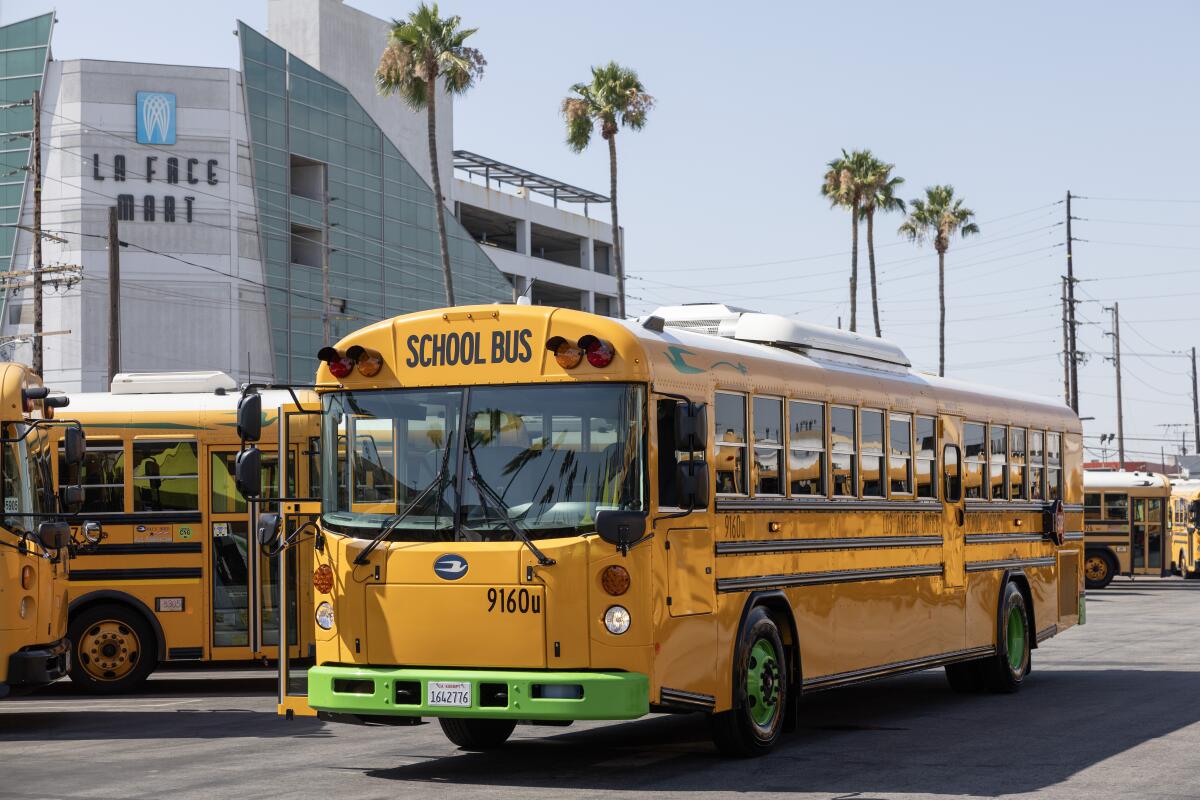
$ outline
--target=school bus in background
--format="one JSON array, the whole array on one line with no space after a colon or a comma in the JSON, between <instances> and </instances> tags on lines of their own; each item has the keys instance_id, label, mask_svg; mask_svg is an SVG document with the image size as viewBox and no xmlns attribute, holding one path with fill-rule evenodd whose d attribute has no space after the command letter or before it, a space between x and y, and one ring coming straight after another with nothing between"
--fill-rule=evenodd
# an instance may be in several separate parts
<instances>
[{"instance_id":1,"label":"school bus in background","mask_svg":"<svg viewBox=\"0 0 1200 800\"><path fill-rule=\"evenodd\" d=\"M634 719L651 711L706 712L721 751L741 756L763 753L796 723L800 694L941 666L956 690L1016 691L1029 674L1031 649L1083 619L1081 430L1077 416L1058 403L916 373L900 349L884 341L717 305L666 307L638 323L564 309L495 305L430 310L379 322L322 349L315 385L322 402L322 501L316 535L292 546L314 551L313 600L304 623L316 629L316 665L307 672L307 697L296 692L281 661L280 713L302 713L305 704L331 719L402 724L436 716L448 738L468 750L501 746L519 720L557 724L582 719ZM258 486L252 448L245 450L241 486ZM265 544L276 542L277 520L264 518L257 527ZM242 405L249 426L261 413L249 394Z\"/></svg>"},{"instance_id":2,"label":"school bus in background","mask_svg":"<svg viewBox=\"0 0 1200 800\"><path fill-rule=\"evenodd\" d=\"M1173 557L1173 571L1187 579L1200 579L1200 511L1200 480L1177 479L1171 481L1171 498L1170 503L1171 553Z\"/></svg>"},{"instance_id":3,"label":"school bus in background","mask_svg":"<svg viewBox=\"0 0 1200 800\"><path fill-rule=\"evenodd\" d=\"M1084 474L1085 524L1085 577L1087 589L1099 589L1107 587L1116 575L1166 576L1171 570L1170 535L1167 516L1172 492L1169 479L1164 475L1150 472L1100 471L1087 470Z\"/></svg>"},{"instance_id":4,"label":"school bus in background","mask_svg":"<svg viewBox=\"0 0 1200 800\"><path fill-rule=\"evenodd\" d=\"M250 511L233 484L233 465L239 446L235 422L237 395L234 379L220 372L118 374L109 392L73 395L71 408L88 433L90 446L83 462L84 513L103 523L106 539L78 558L69 577L69 630L74 649L70 672L72 681L93 692L116 693L134 690L163 662L245 662L276 658L278 641L275 623L279 576L249 541ZM308 491L310 451L302 422L291 427L301 437L288 445L288 482L294 495ZM287 632L294 657L305 657L313 645L311 625ZM263 423L274 432L278 414L295 412L292 394L273 394L272 416ZM267 477L273 486L279 448L273 447L263 454ZM298 564L286 564L288 580L296 581Z\"/></svg>"},{"instance_id":5,"label":"school bus in background","mask_svg":"<svg viewBox=\"0 0 1200 800\"><path fill-rule=\"evenodd\" d=\"M3 487L4 504L0 527L0 699L51 683L66 674L70 648L67 636L66 578L73 545L70 527L56 516L61 508L52 488L49 423L56 409L68 405L63 395L51 396L37 375L21 364L5 363L0 365L0 481ZM78 465L83 442L77 427L69 437L70 460Z\"/></svg>"}]
</instances>

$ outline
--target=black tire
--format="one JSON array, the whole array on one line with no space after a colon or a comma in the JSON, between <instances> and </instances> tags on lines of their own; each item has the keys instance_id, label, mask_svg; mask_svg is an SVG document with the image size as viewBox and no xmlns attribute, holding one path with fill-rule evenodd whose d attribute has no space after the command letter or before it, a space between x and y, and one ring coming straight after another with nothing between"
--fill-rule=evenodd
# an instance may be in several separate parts
<instances>
[{"instance_id":1,"label":"black tire","mask_svg":"<svg viewBox=\"0 0 1200 800\"><path fill-rule=\"evenodd\" d=\"M125 605L113 603L92 606L73 616L69 623L68 635L72 643L72 652L70 676L73 683L88 692L102 694L119 694L134 691L142 685L157 664L158 641L151 627L138 612Z\"/></svg>"},{"instance_id":2,"label":"black tire","mask_svg":"<svg viewBox=\"0 0 1200 800\"><path fill-rule=\"evenodd\" d=\"M1102 550L1088 550L1085 555L1085 585L1087 589L1104 589L1111 583L1117 572L1118 566L1113 556L1109 552Z\"/></svg>"},{"instance_id":3,"label":"black tire","mask_svg":"<svg viewBox=\"0 0 1200 800\"><path fill-rule=\"evenodd\" d=\"M997 653L982 662L981 669L987 690L997 693L1014 693L1018 691L1030 670L1033 633L1030 622L1030 614L1023 594L1015 583L1009 582L1004 586L997 625Z\"/></svg>"},{"instance_id":4,"label":"black tire","mask_svg":"<svg viewBox=\"0 0 1200 800\"><path fill-rule=\"evenodd\" d=\"M969 661L946 665L945 670L947 680L952 690L959 693L977 693L983 690L984 680L981 668L981 661L977 659Z\"/></svg>"},{"instance_id":5,"label":"black tire","mask_svg":"<svg viewBox=\"0 0 1200 800\"><path fill-rule=\"evenodd\" d=\"M744 623L735 649L733 667L733 706L729 711L713 714L709 718L712 737L717 749L726 756L744 758L765 755L775 746L782 734L790 696L788 656L777 625L765 608L757 607L750 611ZM772 650L775 656L759 661L758 657ZM757 689L750 689L752 683Z\"/></svg>"},{"instance_id":6,"label":"black tire","mask_svg":"<svg viewBox=\"0 0 1200 800\"><path fill-rule=\"evenodd\" d=\"M445 736L453 743L462 749L473 751L484 751L498 748L508 740L515 728L515 721L499 719L472 719L440 718L439 723Z\"/></svg>"}]
</instances>

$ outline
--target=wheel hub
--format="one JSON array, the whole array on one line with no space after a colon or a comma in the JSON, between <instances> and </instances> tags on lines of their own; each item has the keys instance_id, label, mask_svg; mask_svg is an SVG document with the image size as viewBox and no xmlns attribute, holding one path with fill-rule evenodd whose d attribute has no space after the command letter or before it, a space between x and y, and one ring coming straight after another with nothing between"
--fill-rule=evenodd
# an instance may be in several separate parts
<instances>
[{"instance_id":1,"label":"wheel hub","mask_svg":"<svg viewBox=\"0 0 1200 800\"><path fill-rule=\"evenodd\" d=\"M772 642L760 640L753 645L747 666L746 685L746 694L749 713L754 722L761 726L768 726L777 714L782 684L782 677L777 655Z\"/></svg>"},{"instance_id":2,"label":"wheel hub","mask_svg":"<svg viewBox=\"0 0 1200 800\"><path fill-rule=\"evenodd\" d=\"M129 674L137 665L140 655L140 643L134 630L117 620L103 620L90 627L81 638L78 647L80 663L93 678L106 681L118 680Z\"/></svg>"}]
</instances>

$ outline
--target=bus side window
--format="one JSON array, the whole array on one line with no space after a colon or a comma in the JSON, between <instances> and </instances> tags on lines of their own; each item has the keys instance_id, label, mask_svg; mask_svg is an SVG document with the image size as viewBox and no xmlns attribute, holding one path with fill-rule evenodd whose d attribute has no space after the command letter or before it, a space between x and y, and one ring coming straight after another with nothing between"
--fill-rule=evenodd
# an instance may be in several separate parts
<instances>
[{"instance_id":1,"label":"bus side window","mask_svg":"<svg viewBox=\"0 0 1200 800\"><path fill-rule=\"evenodd\" d=\"M663 399L656 403L656 418L659 478L658 489L658 507L673 508L679 507L676 481L677 467L679 463L675 424L675 408L679 401L672 399Z\"/></svg>"},{"instance_id":2,"label":"bus side window","mask_svg":"<svg viewBox=\"0 0 1200 800\"><path fill-rule=\"evenodd\" d=\"M1101 495L1098 493L1085 493L1084 499L1085 513L1085 521L1097 521L1102 518L1101 503Z\"/></svg>"},{"instance_id":3,"label":"bus side window","mask_svg":"<svg viewBox=\"0 0 1200 800\"><path fill-rule=\"evenodd\" d=\"M944 481L944 499L950 503L958 503L962 498L962 488L959 464L959 447L950 443L944 446L943 457Z\"/></svg>"}]
</instances>

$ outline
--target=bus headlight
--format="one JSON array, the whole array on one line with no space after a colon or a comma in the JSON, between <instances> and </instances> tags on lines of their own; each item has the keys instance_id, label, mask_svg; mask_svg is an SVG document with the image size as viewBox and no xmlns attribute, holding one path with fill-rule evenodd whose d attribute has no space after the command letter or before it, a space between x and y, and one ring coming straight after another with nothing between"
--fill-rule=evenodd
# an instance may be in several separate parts
<instances>
[{"instance_id":1,"label":"bus headlight","mask_svg":"<svg viewBox=\"0 0 1200 800\"><path fill-rule=\"evenodd\" d=\"M318 606L315 613L315 617L317 625L324 630L331 630L335 622L335 617L332 605L328 601L323 601Z\"/></svg>"},{"instance_id":2,"label":"bus headlight","mask_svg":"<svg viewBox=\"0 0 1200 800\"><path fill-rule=\"evenodd\" d=\"M26 590L32 589L35 581L35 571L31 565L26 565L22 567L21 576L21 587Z\"/></svg>"},{"instance_id":3,"label":"bus headlight","mask_svg":"<svg viewBox=\"0 0 1200 800\"><path fill-rule=\"evenodd\" d=\"M19 617L22 619L26 619L30 614L34 607L34 599L29 596L25 596L20 601L18 608Z\"/></svg>"},{"instance_id":4,"label":"bus headlight","mask_svg":"<svg viewBox=\"0 0 1200 800\"><path fill-rule=\"evenodd\" d=\"M604 623L608 631L613 634L618 635L625 633L629 629L631 622L631 616L627 609L619 605L615 605L608 608L604 617Z\"/></svg>"}]
</instances>

